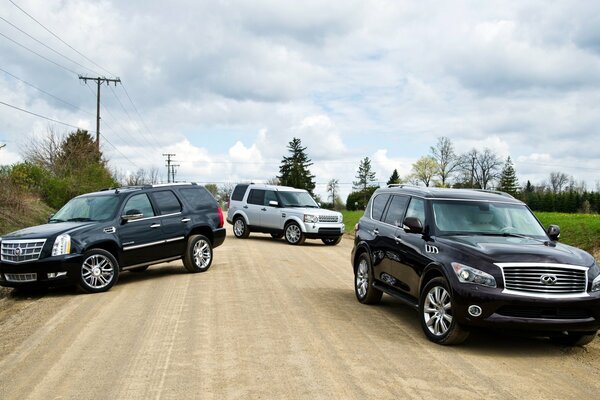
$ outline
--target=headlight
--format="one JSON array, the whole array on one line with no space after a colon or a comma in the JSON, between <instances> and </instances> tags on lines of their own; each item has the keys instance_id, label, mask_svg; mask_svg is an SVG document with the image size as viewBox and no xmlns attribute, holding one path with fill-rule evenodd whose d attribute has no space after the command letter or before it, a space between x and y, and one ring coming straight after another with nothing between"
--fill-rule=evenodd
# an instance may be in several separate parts
<instances>
[{"instance_id":1,"label":"headlight","mask_svg":"<svg viewBox=\"0 0 600 400\"><path fill-rule=\"evenodd\" d=\"M52 251L52 256L56 256L60 255L69 254L71 249L71 240L70 235L66 234L60 234L56 239L53 246Z\"/></svg>"},{"instance_id":2,"label":"headlight","mask_svg":"<svg viewBox=\"0 0 600 400\"><path fill-rule=\"evenodd\" d=\"M319 222L318 221L319 219L317 215L304 214L304 222L313 223Z\"/></svg>"},{"instance_id":3,"label":"headlight","mask_svg":"<svg viewBox=\"0 0 600 400\"><path fill-rule=\"evenodd\" d=\"M343 216L344 215L340 214L338 220L339 223L342 223L343 221Z\"/></svg>"},{"instance_id":4,"label":"headlight","mask_svg":"<svg viewBox=\"0 0 600 400\"><path fill-rule=\"evenodd\" d=\"M593 292L600 291L600 275L599 275L593 280L592 285L591 291Z\"/></svg>"},{"instance_id":5,"label":"headlight","mask_svg":"<svg viewBox=\"0 0 600 400\"><path fill-rule=\"evenodd\" d=\"M469 283L482 285L495 288L496 284L495 278L491 275L480 270L455 262L451 264L458 278L461 283Z\"/></svg>"}]
</instances>

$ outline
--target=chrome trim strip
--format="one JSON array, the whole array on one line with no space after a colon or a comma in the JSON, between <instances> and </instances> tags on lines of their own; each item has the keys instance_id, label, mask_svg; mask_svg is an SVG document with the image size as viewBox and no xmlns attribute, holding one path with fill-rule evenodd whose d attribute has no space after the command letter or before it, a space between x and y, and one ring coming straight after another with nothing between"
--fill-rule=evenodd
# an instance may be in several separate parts
<instances>
[{"instance_id":1,"label":"chrome trim strip","mask_svg":"<svg viewBox=\"0 0 600 400\"><path fill-rule=\"evenodd\" d=\"M142 218L128 221L127 223L130 224L130 223L134 223L142 221L145 221L158 218L168 217L182 214L181 210L180 212L173 213L169 214L160 215L149 217Z\"/></svg>"},{"instance_id":2,"label":"chrome trim strip","mask_svg":"<svg viewBox=\"0 0 600 400\"><path fill-rule=\"evenodd\" d=\"M588 275L589 268L570 264L548 263L543 263L513 262L511 263L495 263L494 265L500 267L502 273L503 285L506 286L506 280L504 267L509 267L513 268L522 267L546 268L550 269L555 268L579 270L585 272L585 284L586 288L582 292L562 294L537 293L524 291L517 291L504 288L502 293L519 296L528 297L550 299L579 298L591 296L587 293Z\"/></svg>"},{"instance_id":3,"label":"chrome trim strip","mask_svg":"<svg viewBox=\"0 0 600 400\"><path fill-rule=\"evenodd\" d=\"M185 237L178 237L174 238L168 239L164 242L168 243L176 241L179 241L185 239Z\"/></svg>"},{"instance_id":4,"label":"chrome trim strip","mask_svg":"<svg viewBox=\"0 0 600 400\"><path fill-rule=\"evenodd\" d=\"M177 257L171 257L163 259L151 261L151 262L140 263L138 264L127 266L120 269L122 270L126 270L140 266L152 265L161 263L173 261L182 258L179 256L175 256Z\"/></svg>"},{"instance_id":5,"label":"chrome trim strip","mask_svg":"<svg viewBox=\"0 0 600 400\"><path fill-rule=\"evenodd\" d=\"M126 247L123 248L123 251L126 251L140 248L153 246L165 243L166 241L164 240L160 240L162 241L159 241L148 243L137 245L130 246Z\"/></svg>"},{"instance_id":6,"label":"chrome trim strip","mask_svg":"<svg viewBox=\"0 0 600 400\"><path fill-rule=\"evenodd\" d=\"M11 239L5 239L0 243L12 244L29 243L44 242L48 239L46 238L41 238L39 239L29 239L25 240Z\"/></svg>"}]
</instances>

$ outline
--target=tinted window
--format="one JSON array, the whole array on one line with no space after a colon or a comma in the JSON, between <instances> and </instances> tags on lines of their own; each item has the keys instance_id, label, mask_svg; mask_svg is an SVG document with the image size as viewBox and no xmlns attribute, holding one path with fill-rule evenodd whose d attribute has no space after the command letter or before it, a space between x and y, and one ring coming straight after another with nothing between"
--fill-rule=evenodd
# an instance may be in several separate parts
<instances>
[{"instance_id":1,"label":"tinted window","mask_svg":"<svg viewBox=\"0 0 600 400\"><path fill-rule=\"evenodd\" d=\"M160 211L161 215L176 213L181 211L181 205L179 201L173 192L169 190L159 191L152 193L152 195Z\"/></svg>"},{"instance_id":2,"label":"tinted window","mask_svg":"<svg viewBox=\"0 0 600 400\"><path fill-rule=\"evenodd\" d=\"M382 218L385 207L390 196L389 194L380 194L373 199L372 205L372 209L371 214L373 219L380 220Z\"/></svg>"},{"instance_id":3,"label":"tinted window","mask_svg":"<svg viewBox=\"0 0 600 400\"><path fill-rule=\"evenodd\" d=\"M127 215L139 214L143 214L143 217L151 217L155 215L152 206L148 197L146 194L136 194L129 199L126 204L124 208L124 214Z\"/></svg>"},{"instance_id":4,"label":"tinted window","mask_svg":"<svg viewBox=\"0 0 600 400\"><path fill-rule=\"evenodd\" d=\"M247 188L248 188L248 185L244 184L240 184L235 187L235 188L231 196L231 200L237 201L241 201L243 198Z\"/></svg>"},{"instance_id":5,"label":"tinted window","mask_svg":"<svg viewBox=\"0 0 600 400\"><path fill-rule=\"evenodd\" d=\"M251 189L247 201L250 204L262 205L264 204L265 192L264 190L255 189Z\"/></svg>"},{"instance_id":6,"label":"tinted window","mask_svg":"<svg viewBox=\"0 0 600 400\"><path fill-rule=\"evenodd\" d=\"M408 209L405 217L415 217L419 219L424 225L425 221L425 203L423 199L417 198L412 198Z\"/></svg>"},{"instance_id":7,"label":"tinted window","mask_svg":"<svg viewBox=\"0 0 600 400\"><path fill-rule=\"evenodd\" d=\"M405 196L393 196L389 206L385 217L384 222L395 226L401 226L409 199L409 197Z\"/></svg>"},{"instance_id":8,"label":"tinted window","mask_svg":"<svg viewBox=\"0 0 600 400\"><path fill-rule=\"evenodd\" d=\"M278 201L277 197L275 192L269 190L265 192L264 206L265 205L270 205L269 202L272 201Z\"/></svg>"},{"instance_id":9,"label":"tinted window","mask_svg":"<svg viewBox=\"0 0 600 400\"><path fill-rule=\"evenodd\" d=\"M191 188L180 189L180 193L187 203L195 210L210 208L214 207L215 200L211 194L206 189L201 187Z\"/></svg>"}]
</instances>

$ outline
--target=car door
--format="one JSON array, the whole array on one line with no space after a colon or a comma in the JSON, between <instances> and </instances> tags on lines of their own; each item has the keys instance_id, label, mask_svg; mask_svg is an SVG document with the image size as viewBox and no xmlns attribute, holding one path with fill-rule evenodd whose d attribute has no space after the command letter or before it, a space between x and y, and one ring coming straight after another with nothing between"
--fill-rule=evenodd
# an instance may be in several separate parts
<instances>
[{"instance_id":1,"label":"car door","mask_svg":"<svg viewBox=\"0 0 600 400\"><path fill-rule=\"evenodd\" d=\"M408 291L409 287L398 275L396 268L398 263L400 263L403 256L403 252L398 240L398 235L410 198L409 196L397 195L393 195L389 201L388 205L382 218L380 233L380 244L384 257L381 266L381 270L380 279L387 284L403 291Z\"/></svg>"},{"instance_id":2,"label":"car door","mask_svg":"<svg viewBox=\"0 0 600 400\"><path fill-rule=\"evenodd\" d=\"M160 229L164 242L160 256L155 258L164 258L182 255L185 248L185 239L187 236L187 223L191 220L182 214L182 203L172 190L166 189L152 192L150 195L160 216Z\"/></svg>"},{"instance_id":3,"label":"car door","mask_svg":"<svg viewBox=\"0 0 600 400\"><path fill-rule=\"evenodd\" d=\"M422 233L411 233L407 232L403 229L399 229L395 237L401 251L401 256L399 260L393 263L392 272L394 277L402 283L408 293L414 297L418 297L418 292L420 281L420 277L424 268L429 262L428 258L425 253L426 242ZM419 219L425 228L427 222L426 203L424 199L416 197L412 197L405 214L404 218L413 217Z\"/></svg>"},{"instance_id":4,"label":"car door","mask_svg":"<svg viewBox=\"0 0 600 400\"><path fill-rule=\"evenodd\" d=\"M257 227L261 226L261 218L263 211L264 207L265 190L261 189L250 189L244 209L248 218L248 225Z\"/></svg>"},{"instance_id":5,"label":"car door","mask_svg":"<svg viewBox=\"0 0 600 400\"><path fill-rule=\"evenodd\" d=\"M137 215L141 214L141 218L127 221L123 220L122 224L116 232L120 240L122 249L121 266L126 266L140 264L156 259L155 254L161 249L163 242L160 219L157 215L147 194L145 193L131 195L125 202L120 215Z\"/></svg>"},{"instance_id":6,"label":"car door","mask_svg":"<svg viewBox=\"0 0 600 400\"><path fill-rule=\"evenodd\" d=\"M261 226L265 228L274 230L283 229L284 218L282 218L282 214L281 209L278 205L271 205L271 202L277 202L279 205L279 201L275 191L273 190L265 190L264 203L264 207L260 210L262 210L261 219Z\"/></svg>"},{"instance_id":7,"label":"car door","mask_svg":"<svg viewBox=\"0 0 600 400\"><path fill-rule=\"evenodd\" d=\"M386 260L385 261L386 254L385 235L389 234L388 228L380 221L390 197L390 193L381 193L373 198L368 206L368 211L370 218L361 223L364 229L368 232L369 236L368 240L371 252L373 270L375 279L385 281L385 276L386 270L385 266Z\"/></svg>"}]
</instances>

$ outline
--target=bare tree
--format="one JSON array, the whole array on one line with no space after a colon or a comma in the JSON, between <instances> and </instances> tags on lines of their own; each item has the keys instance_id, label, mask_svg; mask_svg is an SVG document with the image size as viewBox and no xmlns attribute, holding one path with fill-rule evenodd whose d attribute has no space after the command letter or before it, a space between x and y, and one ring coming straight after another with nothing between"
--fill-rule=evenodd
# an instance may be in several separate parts
<instances>
[{"instance_id":1,"label":"bare tree","mask_svg":"<svg viewBox=\"0 0 600 400\"><path fill-rule=\"evenodd\" d=\"M280 181L278 177L277 176L267 179L266 184L271 185L279 186L280 185Z\"/></svg>"},{"instance_id":2,"label":"bare tree","mask_svg":"<svg viewBox=\"0 0 600 400\"><path fill-rule=\"evenodd\" d=\"M412 174L418 182L422 182L426 187L429 187L431 183L433 178L436 174L438 170L437 162L433 157L429 156L424 156L412 164Z\"/></svg>"},{"instance_id":3,"label":"bare tree","mask_svg":"<svg viewBox=\"0 0 600 400\"><path fill-rule=\"evenodd\" d=\"M435 147L434 146L430 147L431 154L437 163L437 170L436 175L440 178L441 182L440 183L442 187L446 187L448 185L448 181L451 176L460 166L460 160L454 151L454 147L450 139L446 137L440 137Z\"/></svg>"},{"instance_id":4,"label":"bare tree","mask_svg":"<svg viewBox=\"0 0 600 400\"><path fill-rule=\"evenodd\" d=\"M61 150L64 137L54 131L53 127L47 127L47 135L46 135L40 139L35 138L31 138L21 147L21 154L25 160L40 166L56 174L58 166L57 160L61 158Z\"/></svg>"},{"instance_id":5,"label":"bare tree","mask_svg":"<svg viewBox=\"0 0 600 400\"><path fill-rule=\"evenodd\" d=\"M550 183L550 187L553 193L557 194L562 192L566 188L570 181L570 177L566 174L561 172L551 172L549 179Z\"/></svg>"},{"instance_id":6,"label":"bare tree","mask_svg":"<svg viewBox=\"0 0 600 400\"><path fill-rule=\"evenodd\" d=\"M224 204L228 204L231 195L236 185L230 182L229 182L227 183L221 184L219 187L219 197Z\"/></svg>"},{"instance_id":7,"label":"bare tree","mask_svg":"<svg viewBox=\"0 0 600 400\"><path fill-rule=\"evenodd\" d=\"M156 184L160 183L161 178L160 175L160 171L158 167L151 167L148 171L148 176L147 174L149 184Z\"/></svg>"},{"instance_id":8,"label":"bare tree","mask_svg":"<svg viewBox=\"0 0 600 400\"><path fill-rule=\"evenodd\" d=\"M499 156L486 147L483 152L479 152L479 155L476 160L476 167L474 171L475 175L475 179L479 186L484 190L489 188L491 182L499 178L500 174L500 170L503 164Z\"/></svg>"},{"instance_id":9,"label":"bare tree","mask_svg":"<svg viewBox=\"0 0 600 400\"><path fill-rule=\"evenodd\" d=\"M328 197L332 199L332 203L335 207L336 201L336 196L339 190L339 183L338 179L332 179L328 182L327 187L327 192L331 194Z\"/></svg>"}]
</instances>

